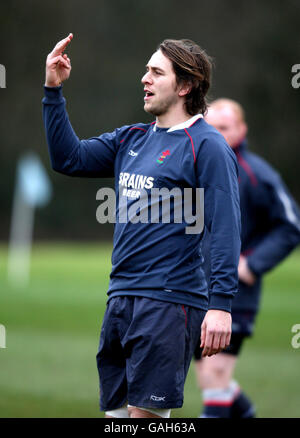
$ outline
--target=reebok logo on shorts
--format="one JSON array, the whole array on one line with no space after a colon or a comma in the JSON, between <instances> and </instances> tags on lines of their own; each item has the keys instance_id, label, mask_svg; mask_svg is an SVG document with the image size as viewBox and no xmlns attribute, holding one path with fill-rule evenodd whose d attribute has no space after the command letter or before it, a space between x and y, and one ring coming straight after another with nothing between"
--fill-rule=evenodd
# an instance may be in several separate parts
<instances>
[{"instance_id":1,"label":"reebok logo on shorts","mask_svg":"<svg viewBox=\"0 0 300 438\"><path fill-rule=\"evenodd\" d=\"M161 397L153 395L151 395L150 398L150 400L155 401L165 401L165 397Z\"/></svg>"}]
</instances>

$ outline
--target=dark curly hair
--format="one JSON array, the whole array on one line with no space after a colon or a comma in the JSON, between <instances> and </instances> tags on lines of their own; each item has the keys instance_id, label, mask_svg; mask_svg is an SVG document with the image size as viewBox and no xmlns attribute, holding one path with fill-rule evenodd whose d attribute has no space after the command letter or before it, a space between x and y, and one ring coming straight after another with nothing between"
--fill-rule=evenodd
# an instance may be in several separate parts
<instances>
[{"instance_id":1,"label":"dark curly hair","mask_svg":"<svg viewBox=\"0 0 300 438\"><path fill-rule=\"evenodd\" d=\"M200 113L205 114L207 110L207 104L206 95L210 86L211 81L212 59L208 56L204 50L199 47L196 43L191 40L187 39L176 40L172 39L167 39L158 45L157 50L161 50L164 55L172 62L173 68L176 75L176 80L178 85L186 83L191 85L191 91L187 94L185 103L188 114L193 115Z\"/></svg>"}]
</instances>

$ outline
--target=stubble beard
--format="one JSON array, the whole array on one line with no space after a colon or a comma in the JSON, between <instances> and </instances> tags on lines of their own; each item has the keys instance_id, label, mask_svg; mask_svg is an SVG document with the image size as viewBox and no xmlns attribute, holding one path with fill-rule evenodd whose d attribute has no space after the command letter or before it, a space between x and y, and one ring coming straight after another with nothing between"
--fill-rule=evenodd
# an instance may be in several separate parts
<instances>
[{"instance_id":1,"label":"stubble beard","mask_svg":"<svg viewBox=\"0 0 300 438\"><path fill-rule=\"evenodd\" d=\"M161 116L167 113L170 109L177 101L177 100L176 96L169 96L168 98L161 102L156 103L151 106L151 102L148 108L147 107L147 102L145 103L144 108L145 112L149 113L157 117L157 116Z\"/></svg>"}]
</instances>

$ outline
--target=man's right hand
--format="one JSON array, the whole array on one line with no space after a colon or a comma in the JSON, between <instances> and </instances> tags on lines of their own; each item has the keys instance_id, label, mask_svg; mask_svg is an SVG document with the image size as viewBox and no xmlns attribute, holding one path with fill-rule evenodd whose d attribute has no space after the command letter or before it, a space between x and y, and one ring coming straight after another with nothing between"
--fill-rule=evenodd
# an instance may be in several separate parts
<instances>
[{"instance_id":1,"label":"man's right hand","mask_svg":"<svg viewBox=\"0 0 300 438\"><path fill-rule=\"evenodd\" d=\"M69 78L71 70L71 64L70 60L67 55L68 54L63 54L68 44L72 41L73 37L73 33L70 33L69 36L57 43L51 53L47 56L46 65L46 76L45 85L51 87L55 87L61 85L62 82Z\"/></svg>"}]
</instances>

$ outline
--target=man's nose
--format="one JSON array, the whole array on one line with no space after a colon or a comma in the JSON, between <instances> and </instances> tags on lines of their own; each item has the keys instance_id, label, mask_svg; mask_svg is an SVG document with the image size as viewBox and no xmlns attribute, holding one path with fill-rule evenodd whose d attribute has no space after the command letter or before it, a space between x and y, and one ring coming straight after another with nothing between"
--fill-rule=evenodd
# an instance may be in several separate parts
<instances>
[{"instance_id":1,"label":"man's nose","mask_svg":"<svg viewBox=\"0 0 300 438\"><path fill-rule=\"evenodd\" d=\"M142 78L141 81L143 84L150 83L152 83L152 80L150 72L146 72Z\"/></svg>"}]
</instances>

